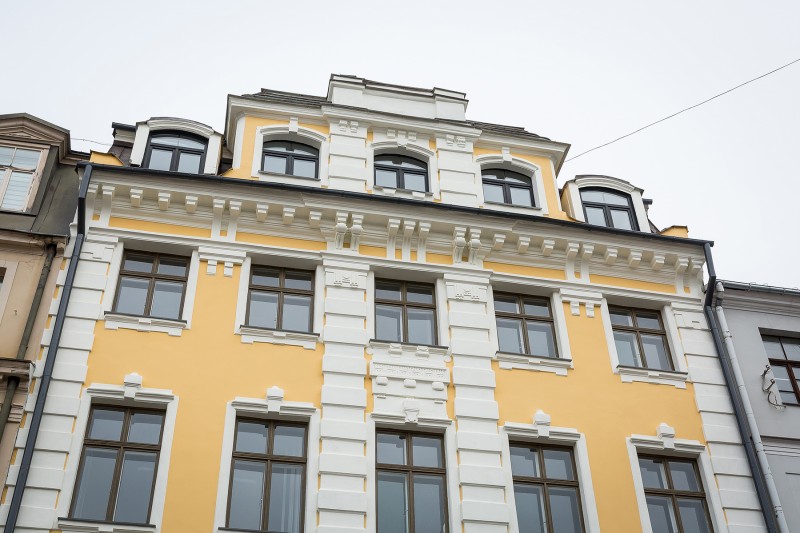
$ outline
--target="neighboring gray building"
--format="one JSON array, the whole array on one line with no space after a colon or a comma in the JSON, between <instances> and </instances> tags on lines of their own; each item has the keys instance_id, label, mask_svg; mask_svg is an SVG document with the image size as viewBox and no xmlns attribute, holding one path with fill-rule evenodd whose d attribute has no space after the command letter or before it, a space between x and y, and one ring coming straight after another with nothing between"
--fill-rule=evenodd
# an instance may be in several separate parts
<instances>
[{"instance_id":1,"label":"neighboring gray building","mask_svg":"<svg viewBox=\"0 0 800 533\"><path fill-rule=\"evenodd\" d=\"M730 335L727 344L733 367L737 366L746 392L744 396L746 411L748 398L752 415L750 419L755 426L752 436L758 451L760 438L772 475L779 502L773 500L773 506L781 505L790 531L800 531L800 290L725 281L717 285L717 313L723 317L720 324L723 336Z\"/></svg>"}]
</instances>

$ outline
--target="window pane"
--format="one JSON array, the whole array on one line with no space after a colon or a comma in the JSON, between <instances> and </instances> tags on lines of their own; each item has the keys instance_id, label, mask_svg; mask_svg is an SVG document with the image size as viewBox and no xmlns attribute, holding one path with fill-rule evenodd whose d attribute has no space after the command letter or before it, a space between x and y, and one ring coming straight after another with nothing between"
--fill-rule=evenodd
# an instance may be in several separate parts
<instances>
[{"instance_id":1,"label":"window pane","mask_svg":"<svg viewBox=\"0 0 800 533\"><path fill-rule=\"evenodd\" d=\"M484 200L488 202L504 203L503 187L499 185L483 183Z\"/></svg>"},{"instance_id":2,"label":"window pane","mask_svg":"<svg viewBox=\"0 0 800 533\"><path fill-rule=\"evenodd\" d=\"M180 137L173 135L160 135L152 137L151 143L175 147L179 145L180 141Z\"/></svg>"},{"instance_id":3,"label":"window pane","mask_svg":"<svg viewBox=\"0 0 800 533\"><path fill-rule=\"evenodd\" d=\"M264 494L265 463L235 460L233 470L233 477L231 483L231 489L229 513L229 527L235 529L261 530L262 507Z\"/></svg>"},{"instance_id":4,"label":"window pane","mask_svg":"<svg viewBox=\"0 0 800 533\"><path fill-rule=\"evenodd\" d=\"M39 158L41 153L39 150L32 150L18 148L15 153L12 165L14 168L26 170L34 170L38 165Z\"/></svg>"},{"instance_id":5,"label":"window pane","mask_svg":"<svg viewBox=\"0 0 800 533\"><path fill-rule=\"evenodd\" d=\"M538 453L533 449L521 446L511 446L510 449L512 476L535 477L541 477L538 459Z\"/></svg>"},{"instance_id":6,"label":"window pane","mask_svg":"<svg viewBox=\"0 0 800 533\"><path fill-rule=\"evenodd\" d=\"M30 190L33 178L33 174L28 172L22 172L12 171L10 179L2 199L2 204L0 204L0 208L10 210L21 210L25 208L27 204L28 195Z\"/></svg>"},{"instance_id":7,"label":"window pane","mask_svg":"<svg viewBox=\"0 0 800 533\"><path fill-rule=\"evenodd\" d=\"M670 497L661 496L647 495L646 500L653 533L677 533L677 529L675 520L674 511Z\"/></svg>"},{"instance_id":8,"label":"window pane","mask_svg":"<svg viewBox=\"0 0 800 533\"><path fill-rule=\"evenodd\" d=\"M0 146L0 166L11 166L15 149L11 147L4 146Z\"/></svg>"},{"instance_id":9,"label":"window pane","mask_svg":"<svg viewBox=\"0 0 800 533\"><path fill-rule=\"evenodd\" d=\"M627 210L611 209L610 211L612 222L613 228L632 230L631 217Z\"/></svg>"},{"instance_id":10,"label":"window pane","mask_svg":"<svg viewBox=\"0 0 800 533\"><path fill-rule=\"evenodd\" d=\"M520 533L546 533L547 529L546 523L542 490L540 486L515 483L514 486L515 500L515 504Z\"/></svg>"},{"instance_id":11,"label":"window pane","mask_svg":"<svg viewBox=\"0 0 800 533\"><path fill-rule=\"evenodd\" d=\"M408 342L414 344L435 345L434 318L434 310L430 309L421 309L407 308L408 332Z\"/></svg>"},{"instance_id":12,"label":"window pane","mask_svg":"<svg viewBox=\"0 0 800 533\"><path fill-rule=\"evenodd\" d=\"M150 316L172 319L180 319L181 303L185 284L181 282L163 281L159 280L155 282L155 287L150 312Z\"/></svg>"},{"instance_id":13,"label":"window pane","mask_svg":"<svg viewBox=\"0 0 800 533\"><path fill-rule=\"evenodd\" d=\"M417 436L412 436L412 451L413 463L415 466L434 467L440 468L444 466L442 459L442 439L437 437Z\"/></svg>"},{"instance_id":14,"label":"window pane","mask_svg":"<svg viewBox=\"0 0 800 533\"><path fill-rule=\"evenodd\" d=\"M265 454L267 453L267 448L268 428L267 424L258 422L240 421L237 423L235 451L239 452Z\"/></svg>"},{"instance_id":15,"label":"window pane","mask_svg":"<svg viewBox=\"0 0 800 533\"><path fill-rule=\"evenodd\" d=\"M399 301L402 299L401 292L401 287L400 283L380 281L376 282L376 299Z\"/></svg>"},{"instance_id":16,"label":"window pane","mask_svg":"<svg viewBox=\"0 0 800 533\"><path fill-rule=\"evenodd\" d=\"M200 154L180 152L179 155L179 159L177 171L187 173L193 173L195 174L200 173L201 169L200 167L202 155Z\"/></svg>"},{"instance_id":17,"label":"window pane","mask_svg":"<svg viewBox=\"0 0 800 533\"><path fill-rule=\"evenodd\" d=\"M796 361L800 361L800 339L796 339L782 338L783 347L784 351L788 359Z\"/></svg>"},{"instance_id":18,"label":"window pane","mask_svg":"<svg viewBox=\"0 0 800 533\"><path fill-rule=\"evenodd\" d=\"M663 327L661 326L659 314L656 312L650 313L642 311L636 311L636 322L638 327L643 328L663 331Z\"/></svg>"},{"instance_id":19,"label":"window pane","mask_svg":"<svg viewBox=\"0 0 800 533\"><path fill-rule=\"evenodd\" d=\"M277 328L278 293L251 291L250 296L248 321L248 325L256 327L271 328Z\"/></svg>"},{"instance_id":20,"label":"window pane","mask_svg":"<svg viewBox=\"0 0 800 533\"><path fill-rule=\"evenodd\" d=\"M122 269L128 271L147 273L151 273L153 269L154 258L150 256L142 256L128 255L125 259Z\"/></svg>"},{"instance_id":21,"label":"window pane","mask_svg":"<svg viewBox=\"0 0 800 533\"><path fill-rule=\"evenodd\" d=\"M388 170L380 169L375 169L375 184L383 187L398 188L397 179L397 172Z\"/></svg>"},{"instance_id":22,"label":"window pane","mask_svg":"<svg viewBox=\"0 0 800 533\"><path fill-rule=\"evenodd\" d=\"M768 337L766 336L761 338L769 358L776 359L784 359L785 357L782 346L779 339L776 337Z\"/></svg>"},{"instance_id":23,"label":"window pane","mask_svg":"<svg viewBox=\"0 0 800 533\"><path fill-rule=\"evenodd\" d=\"M272 454L277 455L301 457L305 455L305 434L306 430L304 426L282 425L276 425L275 430Z\"/></svg>"},{"instance_id":24,"label":"window pane","mask_svg":"<svg viewBox=\"0 0 800 533\"><path fill-rule=\"evenodd\" d=\"M427 175L420 174L404 173L404 188L410 190L424 192L427 190Z\"/></svg>"},{"instance_id":25,"label":"window pane","mask_svg":"<svg viewBox=\"0 0 800 533\"><path fill-rule=\"evenodd\" d=\"M533 201L532 194L531 190L526 188L510 187L510 192L511 202L513 205L528 206L533 206Z\"/></svg>"},{"instance_id":26,"label":"window pane","mask_svg":"<svg viewBox=\"0 0 800 533\"><path fill-rule=\"evenodd\" d=\"M444 481L443 476L415 474L413 478L414 484L414 512L415 520L414 529L415 533L442 533L446 531L446 503Z\"/></svg>"},{"instance_id":27,"label":"window pane","mask_svg":"<svg viewBox=\"0 0 800 533\"><path fill-rule=\"evenodd\" d=\"M120 281L119 292L115 312L134 315L144 315L145 305L150 282L146 279L127 277L121 277Z\"/></svg>"},{"instance_id":28,"label":"window pane","mask_svg":"<svg viewBox=\"0 0 800 533\"><path fill-rule=\"evenodd\" d=\"M667 488L666 483L666 476L664 470L663 462L645 458L640 458L639 461L640 470L643 482L643 486L646 488Z\"/></svg>"},{"instance_id":29,"label":"window pane","mask_svg":"<svg viewBox=\"0 0 800 533\"><path fill-rule=\"evenodd\" d=\"M678 498L678 507L683 528L683 533L710 533L711 529L706 512L704 501L699 499Z\"/></svg>"},{"instance_id":30,"label":"window pane","mask_svg":"<svg viewBox=\"0 0 800 533\"><path fill-rule=\"evenodd\" d=\"M384 464L397 464L402 465L407 464L406 453L406 439L403 435L387 433L377 433L377 462Z\"/></svg>"},{"instance_id":31,"label":"window pane","mask_svg":"<svg viewBox=\"0 0 800 533\"><path fill-rule=\"evenodd\" d=\"M311 296L284 294L283 311L281 329L289 331L309 332L311 329L310 325L311 319L310 313L311 311Z\"/></svg>"},{"instance_id":32,"label":"window pane","mask_svg":"<svg viewBox=\"0 0 800 533\"><path fill-rule=\"evenodd\" d=\"M424 162L411 158L402 157L394 161L399 162L399 165L405 169L411 169L427 171L427 166Z\"/></svg>"},{"instance_id":33,"label":"window pane","mask_svg":"<svg viewBox=\"0 0 800 533\"><path fill-rule=\"evenodd\" d=\"M695 471L694 464L689 462L682 462L670 461L669 465L673 486L673 488L677 490L699 492L700 488Z\"/></svg>"},{"instance_id":34,"label":"window pane","mask_svg":"<svg viewBox=\"0 0 800 533\"><path fill-rule=\"evenodd\" d=\"M555 487L549 486L548 493L553 531L560 533L578 533L582 532L581 520L577 489L568 487Z\"/></svg>"},{"instance_id":35,"label":"window pane","mask_svg":"<svg viewBox=\"0 0 800 533\"><path fill-rule=\"evenodd\" d=\"M787 368L779 365L772 365L771 368L777 387L782 399L783 403L792 403L790 404L798 403L797 397L795 396L794 391Z\"/></svg>"},{"instance_id":36,"label":"window pane","mask_svg":"<svg viewBox=\"0 0 800 533\"><path fill-rule=\"evenodd\" d=\"M318 155L318 151L316 148L306 145L298 143L292 143L292 151L296 154L300 154L314 156Z\"/></svg>"},{"instance_id":37,"label":"window pane","mask_svg":"<svg viewBox=\"0 0 800 533\"><path fill-rule=\"evenodd\" d=\"M162 257L159 261L158 269L157 270L158 274L173 276L185 277L187 270L187 262L185 259L175 258L166 258Z\"/></svg>"},{"instance_id":38,"label":"window pane","mask_svg":"<svg viewBox=\"0 0 800 533\"><path fill-rule=\"evenodd\" d=\"M524 342L522 326L522 320L502 317L497 317L497 332L499 347L500 351L510 353L524 353Z\"/></svg>"},{"instance_id":39,"label":"window pane","mask_svg":"<svg viewBox=\"0 0 800 533\"><path fill-rule=\"evenodd\" d=\"M430 286L418 286L408 285L406 292L406 298L409 303L414 303L433 304L433 297L434 289Z\"/></svg>"},{"instance_id":40,"label":"window pane","mask_svg":"<svg viewBox=\"0 0 800 533\"><path fill-rule=\"evenodd\" d=\"M312 290L312 275L310 272L288 271L285 273L284 284L287 289L307 290Z\"/></svg>"},{"instance_id":41,"label":"window pane","mask_svg":"<svg viewBox=\"0 0 800 533\"><path fill-rule=\"evenodd\" d=\"M552 325L550 323L529 321L527 324L527 330L530 354L535 356L552 357L557 356Z\"/></svg>"},{"instance_id":42,"label":"window pane","mask_svg":"<svg viewBox=\"0 0 800 533\"><path fill-rule=\"evenodd\" d=\"M641 367L639 350L635 334L626 332L614 331L614 339L620 365Z\"/></svg>"},{"instance_id":43,"label":"window pane","mask_svg":"<svg viewBox=\"0 0 800 533\"><path fill-rule=\"evenodd\" d=\"M514 313L518 313L519 311L517 300L514 296L499 296L495 295L494 300L495 309L497 312Z\"/></svg>"},{"instance_id":44,"label":"window pane","mask_svg":"<svg viewBox=\"0 0 800 533\"><path fill-rule=\"evenodd\" d=\"M97 440L118 441L121 439L122 429L125 415L124 411L100 409L95 408L92 412L92 417L89 431L88 438Z\"/></svg>"},{"instance_id":45,"label":"window pane","mask_svg":"<svg viewBox=\"0 0 800 533\"><path fill-rule=\"evenodd\" d=\"M286 174L287 166L287 160L285 157L270 155L264 155L263 162L263 166L262 170L265 172L281 174Z\"/></svg>"},{"instance_id":46,"label":"window pane","mask_svg":"<svg viewBox=\"0 0 800 533\"><path fill-rule=\"evenodd\" d=\"M672 368L670 359L667 351L664 337L655 335L648 335L642 334L641 337L646 362L648 368L654 368L664 370L669 370Z\"/></svg>"},{"instance_id":47,"label":"window pane","mask_svg":"<svg viewBox=\"0 0 800 533\"><path fill-rule=\"evenodd\" d=\"M612 325L633 326L633 321L631 316L629 312L620 310L615 310L611 309L610 312L610 320Z\"/></svg>"},{"instance_id":48,"label":"window pane","mask_svg":"<svg viewBox=\"0 0 800 533\"><path fill-rule=\"evenodd\" d=\"M268 524L267 530L271 532L288 533L299 533L302 508L301 504L302 494L303 466L288 464L273 464L272 468L269 499Z\"/></svg>"},{"instance_id":49,"label":"window pane","mask_svg":"<svg viewBox=\"0 0 800 533\"><path fill-rule=\"evenodd\" d=\"M385 341L402 342L403 338L402 308L398 306L376 304L376 339Z\"/></svg>"},{"instance_id":50,"label":"window pane","mask_svg":"<svg viewBox=\"0 0 800 533\"><path fill-rule=\"evenodd\" d=\"M581 190L580 195L583 202L591 202L604 203L603 193L601 191L585 190Z\"/></svg>"},{"instance_id":51,"label":"window pane","mask_svg":"<svg viewBox=\"0 0 800 533\"><path fill-rule=\"evenodd\" d=\"M129 442L148 444L158 444L160 439L163 415L159 413L153 413L140 412L131 414L130 425L127 440Z\"/></svg>"},{"instance_id":52,"label":"window pane","mask_svg":"<svg viewBox=\"0 0 800 533\"><path fill-rule=\"evenodd\" d=\"M84 451L84 460L81 475L75 491L74 508L72 517L81 519L105 520L111 491L117 456L117 451L103 448L91 448L87 447Z\"/></svg>"},{"instance_id":53,"label":"window pane","mask_svg":"<svg viewBox=\"0 0 800 533\"><path fill-rule=\"evenodd\" d=\"M170 170L173 152L172 150L165 150L153 148L151 150L148 168L156 170L162 170L166 171Z\"/></svg>"},{"instance_id":54,"label":"window pane","mask_svg":"<svg viewBox=\"0 0 800 533\"><path fill-rule=\"evenodd\" d=\"M255 285L271 287L279 287L280 283L280 273L276 270L272 270L258 269L253 272L252 279L252 284Z\"/></svg>"},{"instance_id":55,"label":"window pane","mask_svg":"<svg viewBox=\"0 0 800 533\"><path fill-rule=\"evenodd\" d=\"M307 160L298 159L294 159L293 166L293 175L295 176L309 178L316 178L316 162Z\"/></svg>"},{"instance_id":56,"label":"window pane","mask_svg":"<svg viewBox=\"0 0 800 533\"><path fill-rule=\"evenodd\" d=\"M572 462L572 456L570 452L566 450L543 449L543 452L545 477L549 479L570 480L575 480Z\"/></svg>"},{"instance_id":57,"label":"window pane","mask_svg":"<svg viewBox=\"0 0 800 533\"><path fill-rule=\"evenodd\" d=\"M124 455L122 470L120 475L119 488L114 514L114 521L136 523L147 523L149 519L149 512L157 454L153 452L142 452L126 451Z\"/></svg>"},{"instance_id":58,"label":"window pane","mask_svg":"<svg viewBox=\"0 0 800 533\"><path fill-rule=\"evenodd\" d=\"M624 206L628 206L628 199L626 196L607 191L593 191L581 190L581 197L583 201L596 202L609 205Z\"/></svg>"},{"instance_id":59,"label":"window pane","mask_svg":"<svg viewBox=\"0 0 800 533\"><path fill-rule=\"evenodd\" d=\"M546 300L527 300L527 298L524 302L524 313L529 316L542 317L550 317L550 313L549 306Z\"/></svg>"},{"instance_id":60,"label":"window pane","mask_svg":"<svg viewBox=\"0 0 800 533\"><path fill-rule=\"evenodd\" d=\"M604 211L602 208L594 207L589 207L585 207L586 218L588 223L594 225L602 226L606 226Z\"/></svg>"},{"instance_id":61,"label":"window pane","mask_svg":"<svg viewBox=\"0 0 800 533\"><path fill-rule=\"evenodd\" d=\"M185 138L180 138L177 145L180 147L193 149L204 150L206 145L205 142L198 141L193 139Z\"/></svg>"},{"instance_id":62,"label":"window pane","mask_svg":"<svg viewBox=\"0 0 800 533\"><path fill-rule=\"evenodd\" d=\"M286 141L272 141L264 143L264 148L265 150L281 152L286 152L291 151L291 143Z\"/></svg>"},{"instance_id":63,"label":"window pane","mask_svg":"<svg viewBox=\"0 0 800 533\"><path fill-rule=\"evenodd\" d=\"M406 533L408 529L408 482L406 474L380 471L377 474L377 532L382 533Z\"/></svg>"}]
</instances>

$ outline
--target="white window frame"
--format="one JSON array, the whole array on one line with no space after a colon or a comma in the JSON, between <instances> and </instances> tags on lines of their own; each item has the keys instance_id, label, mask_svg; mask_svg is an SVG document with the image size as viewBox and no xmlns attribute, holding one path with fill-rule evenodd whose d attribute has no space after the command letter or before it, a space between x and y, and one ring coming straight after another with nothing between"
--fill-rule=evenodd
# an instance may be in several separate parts
<instances>
[{"instance_id":1,"label":"white window frame","mask_svg":"<svg viewBox=\"0 0 800 533\"><path fill-rule=\"evenodd\" d=\"M20 144L7 144L0 142L0 145L14 149L33 150L39 151L40 153L36 168L32 171L31 184L24 204L22 208L18 210L14 209L3 209L2 212L15 213L25 213L30 211L41 181L49 150L40 146ZM0 206L11 178L12 167L8 167L4 169L0 169Z\"/></svg>"},{"instance_id":2,"label":"white window frame","mask_svg":"<svg viewBox=\"0 0 800 533\"><path fill-rule=\"evenodd\" d=\"M408 142L404 143L386 139L388 140L373 141L367 150L367 190L375 194L430 201L441 198L438 170L438 162L436 152L417 142ZM420 159L428 164L428 192L423 192L379 186L375 184L375 155L395 154Z\"/></svg>"},{"instance_id":3,"label":"white window frame","mask_svg":"<svg viewBox=\"0 0 800 533\"><path fill-rule=\"evenodd\" d=\"M255 138L251 176L261 181L309 186L328 185L328 165L330 145L328 136L309 128L298 125L297 118L291 117L289 124L262 126L257 128ZM261 169L263 146L264 142L280 140L303 143L318 149L319 153L317 178L309 178L266 172Z\"/></svg>"},{"instance_id":4,"label":"white window frame","mask_svg":"<svg viewBox=\"0 0 800 533\"><path fill-rule=\"evenodd\" d=\"M304 533L315 533L317 528L317 507L320 425L320 411L312 403L283 401L284 391L277 387L271 387L266 392L265 398L255 398L237 397L226 404L226 410L214 521L214 532L218 533L226 527L231 466L237 417L248 417L274 421L299 422L307 424L307 444L304 522Z\"/></svg>"},{"instance_id":5,"label":"white window frame","mask_svg":"<svg viewBox=\"0 0 800 533\"><path fill-rule=\"evenodd\" d=\"M587 188L600 188L607 189L621 193L630 197L634 216L640 232L651 233L650 226L643 200L642 190L623 180L606 176L581 176L565 184L567 201L572 211L569 215L582 222L586 222L582 201L580 195L580 189Z\"/></svg>"},{"instance_id":6,"label":"white window frame","mask_svg":"<svg viewBox=\"0 0 800 533\"><path fill-rule=\"evenodd\" d=\"M149 523L155 527L124 525L124 531L134 533L158 533L161 529L165 503L170 461L178 404L178 398L171 390L142 388L142 377L134 373L125 376L123 385L104 384L92 383L86 390L81 400L73 432L57 510L58 522L52 527L67 533L92 531L107 532L117 531L121 527L113 523L86 522L79 519L68 518L73 497L89 417L92 407L108 405L137 408L154 408L163 409L165 413L163 430L152 500Z\"/></svg>"},{"instance_id":7,"label":"white window frame","mask_svg":"<svg viewBox=\"0 0 800 533\"><path fill-rule=\"evenodd\" d=\"M520 158L511 156L509 152L501 154L490 154L477 156L474 160L478 167L476 174L479 180L479 204L486 209L524 214L546 215L549 213L541 169L539 166ZM530 207L486 202L483 194L482 171L490 168L499 168L516 172L530 178L533 192L535 207Z\"/></svg>"},{"instance_id":8,"label":"white window frame","mask_svg":"<svg viewBox=\"0 0 800 533\"><path fill-rule=\"evenodd\" d=\"M137 123L135 135L130 160L132 166L141 166L150 141L151 133L167 130L191 133L207 139L204 168L200 170L205 174L217 175L221 154L222 142L222 136L207 125L186 119L176 118L152 118L144 122Z\"/></svg>"}]
</instances>

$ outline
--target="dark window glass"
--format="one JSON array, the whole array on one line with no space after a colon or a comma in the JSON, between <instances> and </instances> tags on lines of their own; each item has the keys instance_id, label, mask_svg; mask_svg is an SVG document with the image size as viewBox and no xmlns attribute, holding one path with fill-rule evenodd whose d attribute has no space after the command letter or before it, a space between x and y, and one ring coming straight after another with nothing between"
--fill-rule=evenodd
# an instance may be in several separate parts
<instances>
[{"instance_id":1,"label":"dark window glass","mask_svg":"<svg viewBox=\"0 0 800 533\"><path fill-rule=\"evenodd\" d=\"M148 523L160 447L164 416L163 412L123 408L94 407L91 411L70 514L71 518L143 524Z\"/></svg>"},{"instance_id":2,"label":"dark window glass","mask_svg":"<svg viewBox=\"0 0 800 533\"><path fill-rule=\"evenodd\" d=\"M639 463L651 525L654 533L709 533L713 531L708 510L706 499L695 462L654 457L639 457Z\"/></svg>"},{"instance_id":3,"label":"dark window glass","mask_svg":"<svg viewBox=\"0 0 800 533\"><path fill-rule=\"evenodd\" d=\"M548 299L501 293L496 293L494 297L497 331L500 352L524 354L545 357L557 357L558 353L555 339L554 324Z\"/></svg>"},{"instance_id":4,"label":"dark window glass","mask_svg":"<svg viewBox=\"0 0 800 533\"><path fill-rule=\"evenodd\" d=\"M545 447L520 443L511 443L510 449L516 508L520 533L582 533L584 529L580 498L579 485L576 474L572 449Z\"/></svg>"},{"instance_id":5,"label":"dark window glass","mask_svg":"<svg viewBox=\"0 0 800 533\"><path fill-rule=\"evenodd\" d=\"M122 265L115 300L114 311L118 313L176 320L180 319L185 292L189 260L185 258L158 254L146 254L142 252L126 252Z\"/></svg>"},{"instance_id":6,"label":"dark window glass","mask_svg":"<svg viewBox=\"0 0 800 533\"><path fill-rule=\"evenodd\" d=\"M205 161L207 140L186 132L159 132L151 135L144 157L143 167L155 170L172 171L196 174L202 173Z\"/></svg>"},{"instance_id":7,"label":"dark window glass","mask_svg":"<svg viewBox=\"0 0 800 533\"><path fill-rule=\"evenodd\" d=\"M318 175L319 153L316 148L300 143L288 141L268 141L263 144L262 172L274 173L306 178L316 179Z\"/></svg>"},{"instance_id":8,"label":"dark window glass","mask_svg":"<svg viewBox=\"0 0 800 533\"><path fill-rule=\"evenodd\" d=\"M796 405L800 404L800 339L795 338L772 336L763 336L762 338L779 394L783 404Z\"/></svg>"},{"instance_id":9,"label":"dark window glass","mask_svg":"<svg viewBox=\"0 0 800 533\"><path fill-rule=\"evenodd\" d=\"M399 432L379 431L376 436L377 510L378 533L448 533L447 516L446 475L442 436Z\"/></svg>"},{"instance_id":10,"label":"dark window glass","mask_svg":"<svg viewBox=\"0 0 800 533\"><path fill-rule=\"evenodd\" d=\"M488 202L501 203L522 206L533 206L535 205L531 178L516 172L502 169L486 169L482 171L482 177L484 196L484 200Z\"/></svg>"},{"instance_id":11,"label":"dark window glass","mask_svg":"<svg viewBox=\"0 0 800 533\"><path fill-rule=\"evenodd\" d=\"M631 199L628 195L603 189L586 188L579 190L586 220L589 224L631 230L639 230Z\"/></svg>"},{"instance_id":12,"label":"dark window glass","mask_svg":"<svg viewBox=\"0 0 800 533\"><path fill-rule=\"evenodd\" d=\"M410 157L393 154L375 155L374 161L375 175L375 184L384 187L410 190L424 192L428 192L428 168L425 162Z\"/></svg>"},{"instance_id":13,"label":"dark window glass","mask_svg":"<svg viewBox=\"0 0 800 533\"><path fill-rule=\"evenodd\" d=\"M660 313L647 310L611 307L609 311L618 359L621 366L639 367L663 370L674 370L673 361L669 350L662 319Z\"/></svg>"},{"instance_id":14,"label":"dark window glass","mask_svg":"<svg viewBox=\"0 0 800 533\"><path fill-rule=\"evenodd\" d=\"M303 531L306 455L306 426L297 424L269 421L238 419L236 426L230 485L227 526L232 529L289 533L299 533Z\"/></svg>"},{"instance_id":15,"label":"dark window glass","mask_svg":"<svg viewBox=\"0 0 800 533\"><path fill-rule=\"evenodd\" d=\"M405 342L426 345L437 345L435 293L434 285L386 280L376 280L375 300L376 324L375 339L392 342Z\"/></svg>"},{"instance_id":16,"label":"dark window glass","mask_svg":"<svg viewBox=\"0 0 800 533\"><path fill-rule=\"evenodd\" d=\"M313 273L308 271L300 271L262 267L253 267L251 274L247 320L247 326L309 333L312 329L313 303Z\"/></svg>"}]
</instances>

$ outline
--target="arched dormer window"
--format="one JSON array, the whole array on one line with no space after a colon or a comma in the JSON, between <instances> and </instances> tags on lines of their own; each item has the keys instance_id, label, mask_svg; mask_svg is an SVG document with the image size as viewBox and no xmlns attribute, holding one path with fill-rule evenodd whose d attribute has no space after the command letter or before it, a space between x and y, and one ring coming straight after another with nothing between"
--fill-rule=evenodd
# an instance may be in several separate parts
<instances>
[{"instance_id":1,"label":"arched dormer window","mask_svg":"<svg viewBox=\"0 0 800 533\"><path fill-rule=\"evenodd\" d=\"M494 168L482 170L482 175L484 199L488 202L530 207L535 207L535 202L531 178L517 172L504 169Z\"/></svg>"},{"instance_id":2,"label":"arched dormer window","mask_svg":"<svg viewBox=\"0 0 800 533\"><path fill-rule=\"evenodd\" d=\"M151 134L144 157L143 167L155 170L159 170L197 174L201 173L205 163L207 139L190 133L177 131L158 131Z\"/></svg>"},{"instance_id":3,"label":"arched dormer window","mask_svg":"<svg viewBox=\"0 0 800 533\"><path fill-rule=\"evenodd\" d=\"M309 145L296 142L279 140L280 141L267 141L263 143L261 171L265 172L314 179L318 179L319 150Z\"/></svg>"},{"instance_id":4,"label":"arched dormer window","mask_svg":"<svg viewBox=\"0 0 800 533\"><path fill-rule=\"evenodd\" d=\"M580 188L580 196L586 221L590 224L620 229L635 230L639 229L630 195L608 189L596 188Z\"/></svg>"},{"instance_id":5,"label":"arched dormer window","mask_svg":"<svg viewBox=\"0 0 800 533\"><path fill-rule=\"evenodd\" d=\"M421 160L403 155L395 154L381 154L374 157L375 179L375 184L382 187L423 192L429 192L428 167L427 163Z\"/></svg>"}]
</instances>

